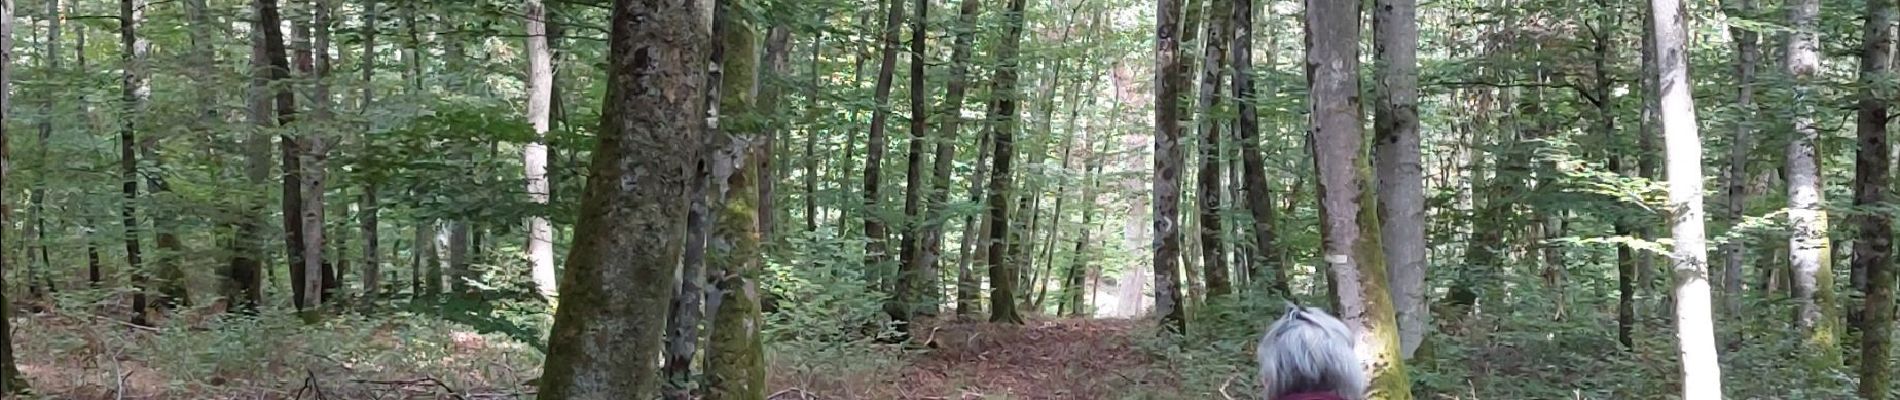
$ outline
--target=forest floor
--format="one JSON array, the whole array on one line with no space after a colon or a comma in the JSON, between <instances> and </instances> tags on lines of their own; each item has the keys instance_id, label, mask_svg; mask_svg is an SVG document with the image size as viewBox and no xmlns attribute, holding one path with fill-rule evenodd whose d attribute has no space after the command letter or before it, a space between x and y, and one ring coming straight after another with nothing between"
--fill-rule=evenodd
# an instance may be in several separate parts
<instances>
[{"instance_id":1,"label":"forest floor","mask_svg":"<svg viewBox=\"0 0 1900 400\"><path fill-rule=\"evenodd\" d=\"M773 400L849 398L854 399L972 400L981 399L1123 399L1139 392L1168 392L1167 387L1176 383L1172 372L1157 364L1148 352L1138 347L1139 321L1124 319L1037 319L1021 325L968 322L923 323L914 332L928 348L906 352L896 364L896 373L875 368L839 377L832 371L798 372L794 369L773 368Z\"/></svg>"},{"instance_id":2,"label":"forest floor","mask_svg":"<svg viewBox=\"0 0 1900 400\"><path fill-rule=\"evenodd\" d=\"M181 322L163 329L137 328L115 320L72 312L16 314L14 340L22 372L42 399L532 399L540 362L539 351L502 335L474 333L462 325L433 322L420 316L329 320L321 326L307 326L289 317L234 323ZM921 323L914 331L919 343L909 346L863 342L825 343L828 353L774 345L769 360L771 400L862 399L953 400L1000 399L1101 399L1154 398L1140 393L1171 393L1180 375L1142 347L1140 321L1117 319L1044 319L1017 325L946 321Z\"/></svg>"}]
</instances>

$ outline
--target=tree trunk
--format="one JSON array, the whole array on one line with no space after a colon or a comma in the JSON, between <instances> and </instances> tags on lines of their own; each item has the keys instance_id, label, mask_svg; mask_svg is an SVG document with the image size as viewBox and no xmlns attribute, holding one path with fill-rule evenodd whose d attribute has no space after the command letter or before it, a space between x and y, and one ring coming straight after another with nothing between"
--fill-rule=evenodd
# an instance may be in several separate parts
<instances>
[{"instance_id":1,"label":"tree trunk","mask_svg":"<svg viewBox=\"0 0 1900 400\"><path fill-rule=\"evenodd\" d=\"M140 326L148 325L147 292L153 288L147 287L151 274L143 268L139 229L135 203L138 197L137 146L137 133L150 92L149 79L146 62L150 49L150 41L139 36L138 31L143 23L146 4L145 0L120 0L120 8L123 73L121 105L124 111L120 133L121 157L120 161L123 198L122 215L127 262L134 288L131 322ZM7 13L11 14L12 6L7 4Z\"/></svg>"},{"instance_id":2,"label":"tree trunk","mask_svg":"<svg viewBox=\"0 0 1900 400\"><path fill-rule=\"evenodd\" d=\"M1727 175L1725 203L1731 230L1738 228L1744 219L1748 193L1746 189L1750 176L1747 171L1748 156L1753 147L1752 136L1754 128L1753 118L1757 111L1754 104L1755 80L1760 54L1758 34L1750 29L1732 26L1729 30L1736 43L1736 107L1742 111L1737 114L1736 131L1732 140ZM1723 268L1724 310L1733 317L1742 316L1744 247L1738 237L1733 237L1721 247L1724 257ZM1756 7L1754 0L1735 0L1725 5L1732 17L1745 18L1754 14Z\"/></svg>"},{"instance_id":3,"label":"tree trunk","mask_svg":"<svg viewBox=\"0 0 1900 400\"><path fill-rule=\"evenodd\" d=\"M1819 65L1817 18L1820 6L1818 0L1795 0L1788 4L1789 25L1794 29L1787 34L1784 67L1793 80L1793 118L1794 134L1787 147L1790 238L1790 258L1793 268L1794 296L1798 302L1795 322L1816 366L1829 365L1839 360L1838 337L1833 282L1831 246L1828 236L1827 217L1816 149L1819 132L1816 125L1813 82Z\"/></svg>"},{"instance_id":4,"label":"tree trunk","mask_svg":"<svg viewBox=\"0 0 1900 400\"><path fill-rule=\"evenodd\" d=\"M1402 357L1397 323L1389 291L1377 212L1370 165L1364 156L1363 117L1359 97L1360 4L1355 2L1308 1L1306 15L1307 67L1311 129L1314 140L1314 164L1318 174L1323 258L1328 265L1340 314L1350 325L1371 377L1370 398L1390 400L1411 399L1410 383Z\"/></svg>"},{"instance_id":5,"label":"tree trunk","mask_svg":"<svg viewBox=\"0 0 1900 400\"><path fill-rule=\"evenodd\" d=\"M1658 121L1660 90L1657 79L1658 69L1654 35L1653 12L1644 12L1643 44L1640 50L1642 78L1640 78L1643 97L1643 107L1640 113L1639 128L1636 134L1636 153L1634 157L1638 176L1651 182L1662 181L1657 172L1654 140L1658 135L1660 125ZM1654 256L1645 251L1639 251L1634 253L1635 261L1635 278L1638 289L1655 293L1658 299L1665 297L1655 286L1658 269L1654 264ZM1639 240L1653 241L1657 239L1648 222L1632 227ZM1659 308L1655 314L1659 315L1663 312Z\"/></svg>"},{"instance_id":6,"label":"tree trunk","mask_svg":"<svg viewBox=\"0 0 1900 400\"><path fill-rule=\"evenodd\" d=\"M277 26L267 24L262 20L267 15L275 18L275 2L263 0L254 0L251 4L258 19L253 26L251 37L250 80L246 97L246 121L255 126L245 140L246 173L247 182L260 189L268 182L271 162L269 128L273 127L271 82L275 79L267 35L265 26ZM264 270L262 256L266 254L263 229L266 223L265 205L260 202L246 205L246 215L237 225L232 241L233 255L225 272L226 280L223 293L233 309L254 313L263 304Z\"/></svg>"},{"instance_id":7,"label":"tree trunk","mask_svg":"<svg viewBox=\"0 0 1900 400\"><path fill-rule=\"evenodd\" d=\"M704 302L720 298L717 293L707 293L708 274L707 267L709 244L720 213L714 213L714 197L709 191L714 178L713 155L724 149L714 149L721 115L720 99L725 61L725 36L731 22L724 8L715 5L712 38L708 45L706 78L703 95L705 132L700 148L702 156L693 160L689 170L688 207L685 224L687 236L678 275L680 279L669 303L662 371L663 376L662 397L667 400L686 400L693 397L695 388L692 367L702 334L700 333L707 307Z\"/></svg>"},{"instance_id":8,"label":"tree trunk","mask_svg":"<svg viewBox=\"0 0 1900 400\"><path fill-rule=\"evenodd\" d=\"M818 209L817 205L819 169L819 160L815 152L820 136L809 129L806 134L803 152L803 197L805 232L809 233L817 231ZM810 81L806 89L806 108L803 115L807 126L815 126L826 114L819 101L822 73L822 58L824 46L823 29L813 33L811 58L808 70Z\"/></svg>"},{"instance_id":9,"label":"tree trunk","mask_svg":"<svg viewBox=\"0 0 1900 400\"><path fill-rule=\"evenodd\" d=\"M16 62L13 52L14 0L0 0L0 143L7 143L10 138L5 124L11 121L10 104L10 76ZM0 394L18 394L27 392L27 382L16 366L12 337L12 307L5 290L0 290L0 304L8 305L0 308ZM5 288L6 257L0 255L0 288ZM0 168L0 189L5 189L10 168ZM10 159L10 152L0 145L0 165L7 165ZM5 214L0 212L0 222L4 222ZM0 204L4 204L4 195L0 193Z\"/></svg>"},{"instance_id":10,"label":"tree trunk","mask_svg":"<svg viewBox=\"0 0 1900 400\"><path fill-rule=\"evenodd\" d=\"M980 3L975 0L961 0L957 22L953 29L955 37L952 47L950 75L947 79L945 99L941 109L940 126L935 150L931 189L929 195L930 218L923 228L919 263L930 276L925 297L933 303L925 311L933 311L940 303L941 285L935 284L943 254L942 243L948 221L949 194L958 138L961 132L963 119L961 114L966 94L968 73L974 36L974 26ZM959 273L960 278L969 270L968 261L969 236L965 235ZM970 218L965 217L965 227L969 225ZM963 309L960 295L958 310ZM959 295L964 291L959 284Z\"/></svg>"},{"instance_id":11,"label":"tree trunk","mask_svg":"<svg viewBox=\"0 0 1900 400\"><path fill-rule=\"evenodd\" d=\"M1722 399L1720 368L1715 347L1707 266L1707 252L1704 233L1702 157L1688 72L1687 22L1681 0L1650 0L1653 16L1654 46L1657 50L1659 95L1659 120L1667 153L1671 228L1672 232L1675 287L1676 325L1683 366L1682 400Z\"/></svg>"},{"instance_id":12,"label":"tree trunk","mask_svg":"<svg viewBox=\"0 0 1900 400\"><path fill-rule=\"evenodd\" d=\"M765 150L765 138L770 134L759 130L758 125L710 125L714 141L713 153L704 155L712 164L712 190L708 192L718 214L709 246L709 283L716 288L710 292L705 397L709 400L763 399L766 393L764 356L760 330L764 322L760 310L760 294L757 281L761 274L760 228L758 217L763 210L759 206L756 188L766 169L758 160ZM756 33L744 18L725 19L735 10L718 10L715 34L721 56L719 110L712 120L717 120L726 115L743 116L757 114L759 46ZM723 6L745 8L746 4L729 2Z\"/></svg>"},{"instance_id":13,"label":"tree trunk","mask_svg":"<svg viewBox=\"0 0 1900 400\"><path fill-rule=\"evenodd\" d=\"M972 315L981 310L981 278L973 265L973 257L984 259L980 263L985 264L989 263L987 251L989 244L987 237L990 227L990 221L987 217L977 220L978 215L969 215L964 218L959 263L956 314L961 317ZM993 141L995 129L989 128L979 137L975 176L970 181L970 202L982 204L985 199L989 176L990 158L994 151ZM982 253L974 253L980 240L983 247L977 249Z\"/></svg>"},{"instance_id":14,"label":"tree trunk","mask_svg":"<svg viewBox=\"0 0 1900 400\"><path fill-rule=\"evenodd\" d=\"M865 266L881 279L888 259L886 238L888 234L880 211L882 162L887 145L886 126L891 113L890 94L894 78L904 7L904 0L884 0L890 3L882 31L880 65L874 89L874 109L869 131L863 183L864 221L866 244L866 255Z\"/></svg>"},{"instance_id":15,"label":"tree trunk","mask_svg":"<svg viewBox=\"0 0 1900 400\"><path fill-rule=\"evenodd\" d=\"M1155 119L1153 197L1153 226L1155 238L1152 263L1155 274L1155 314L1161 315L1161 323L1169 332L1186 333L1185 313L1183 308L1179 274L1181 245L1180 219L1181 171L1185 162L1180 144L1183 95L1186 84L1186 68L1182 64L1187 53L1181 49L1181 35L1185 34L1180 25L1182 9L1181 0L1159 0L1155 50Z\"/></svg>"},{"instance_id":16,"label":"tree trunk","mask_svg":"<svg viewBox=\"0 0 1900 400\"><path fill-rule=\"evenodd\" d=\"M927 270L919 251L922 232L927 224L921 205L924 189L925 142L928 137L929 110L925 75L928 58L926 51L929 0L916 0L915 16L911 19L911 32L909 77L911 110L910 123L910 138L908 147L904 211L905 219L901 226L903 232L900 254L900 267L891 304L885 307L893 319L900 322L898 329L908 332L908 322L926 297L922 292ZM934 309L936 304L928 304Z\"/></svg>"},{"instance_id":17,"label":"tree trunk","mask_svg":"<svg viewBox=\"0 0 1900 400\"><path fill-rule=\"evenodd\" d=\"M381 291L381 268L378 213L380 209L378 182L374 178L364 180L363 193L359 203L361 230L364 242L363 255L364 270L362 277L364 296L362 300L365 310L375 306ZM361 35L363 39L362 78L362 102L359 107L360 117L369 122L370 108L374 104L374 73L376 62L376 34L380 11L378 0L367 0L364 5L365 11ZM365 153L373 151L372 137L368 134L372 125L364 124L361 144Z\"/></svg>"},{"instance_id":18,"label":"tree trunk","mask_svg":"<svg viewBox=\"0 0 1900 400\"><path fill-rule=\"evenodd\" d=\"M549 111L552 100L554 74L552 56L547 35L546 9L541 0L525 0L529 80L527 117L534 130L535 139L523 148L523 162L529 199L542 210L529 218L527 250L531 268L530 275L537 291L543 298L551 301L557 292L553 250L552 224L544 214L549 200L549 183L547 177L547 154L546 137L550 127Z\"/></svg>"},{"instance_id":19,"label":"tree trunk","mask_svg":"<svg viewBox=\"0 0 1900 400\"><path fill-rule=\"evenodd\" d=\"M299 308L308 311L317 311L326 299L336 295L325 281L335 282L334 275L325 259L325 205L324 196L328 145L325 130L328 126L318 126L314 130L304 133L303 142L298 146L302 151L300 163L304 169L300 190L303 196L301 213L303 234L305 303ZM327 124L331 119L329 88L327 81L331 69L329 56L330 28L330 4L324 0L313 0L309 5L313 12L314 45L307 50L314 55L314 71L307 71L305 75L314 82L311 97L314 123Z\"/></svg>"},{"instance_id":20,"label":"tree trunk","mask_svg":"<svg viewBox=\"0 0 1900 400\"><path fill-rule=\"evenodd\" d=\"M1890 95L1876 89L1891 69L1895 33L1889 28L1896 20L1895 3L1891 0L1869 0L1867 4L1860 68L1862 86L1859 92L1857 123L1858 146L1856 159L1855 204L1860 207L1879 207L1889 201L1891 157L1887 126L1890 120ZM1856 217L1860 231L1853 253L1854 269L1865 272L1865 302L1861 311L1860 397L1867 400L1883 400L1888 397L1892 371L1890 359L1894 312L1894 270L1890 254L1893 236L1891 220L1885 213L1869 213Z\"/></svg>"},{"instance_id":21,"label":"tree trunk","mask_svg":"<svg viewBox=\"0 0 1900 400\"><path fill-rule=\"evenodd\" d=\"M290 273L292 277L293 304L300 307L305 304L304 266L302 213L302 171L298 140L291 127L297 113L294 88L290 81L290 66L281 27L283 25L277 0L255 0L260 3L259 26L264 32L264 55L269 65L270 84L277 87L275 93L276 117L280 134L281 186L283 194L280 205L285 236L285 244Z\"/></svg>"},{"instance_id":22,"label":"tree trunk","mask_svg":"<svg viewBox=\"0 0 1900 400\"><path fill-rule=\"evenodd\" d=\"M1114 135L1101 140L1101 148L1087 156L1084 188L1081 200L1082 214L1081 229L1073 252L1071 265L1065 278L1064 290L1058 302L1058 314L1063 316L1078 317L1089 315L1088 305L1085 300L1085 279L1093 273L1089 262L1094 259L1088 254L1088 245L1091 240L1093 217L1097 204L1100 177L1104 162L1103 155L1111 149L1109 144L1120 138Z\"/></svg>"},{"instance_id":23,"label":"tree trunk","mask_svg":"<svg viewBox=\"0 0 1900 400\"><path fill-rule=\"evenodd\" d=\"M1198 103L1200 120L1199 167L1197 175L1198 221L1203 273L1208 300L1231 293L1225 254L1221 238L1224 233L1221 215L1222 176L1220 165L1221 119L1214 114L1219 107L1222 87L1221 82L1227 54L1226 47L1232 16L1227 10L1232 9L1222 0L1209 0L1207 7L1207 32Z\"/></svg>"},{"instance_id":24,"label":"tree trunk","mask_svg":"<svg viewBox=\"0 0 1900 400\"><path fill-rule=\"evenodd\" d=\"M50 272L51 266L46 234L47 230L45 205L47 193L47 174L39 174L30 195L34 247L37 251L37 260L33 254L28 254L28 272L26 276L32 294L38 299L42 299L41 287L50 292L57 292L57 286L53 283ZM60 66L63 57L58 54L63 20L59 0L47 0L44 13L49 26L41 66L53 72L63 71ZM58 96L46 96L41 106L42 115L39 122L39 144L36 155L39 165L49 165L48 149L54 126L53 110ZM194 18L192 34L200 35L204 25ZM188 2L188 6L202 13L203 5L196 2Z\"/></svg>"},{"instance_id":25,"label":"tree trunk","mask_svg":"<svg viewBox=\"0 0 1900 400\"><path fill-rule=\"evenodd\" d=\"M1615 84L1609 64L1615 53L1612 49L1614 24L1619 24L1619 20L1611 10L1601 10L1594 29L1593 46L1594 55L1593 70L1595 76L1594 93L1597 117L1596 134L1606 142L1609 149L1617 148L1622 141L1617 135L1615 103L1611 100ZM1617 324L1617 339L1624 349L1633 349L1634 299L1635 248L1629 245L1617 245L1616 250L1616 260L1618 291ZM1612 218L1613 234L1618 237L1628 237L1633 231L1627 211L1620 210ZM1610 172L1629 176L1632 171L1625 169L1624 156L1621 152L1609 151L1607 159L1607 168Z\"/></svg>"},{"instance_id":26,"label":"tree trunk","mask_svg":"<svg viewBox=\"0 0 1900 400\"><path fill-rule=\"evenodd\" d=\"M776 187L785 174L783 162L777 160L781 149L781 142L789 141L790 129L774 128L761 132L763 144L757 162L761 166L757 186L759 217L760 242L762 246L777 247L778 223L784 213L777 205ZM763 111L764 115L773 116L771 122L773 127L783 127L787 121L778 117L784 92L789 85L776 83L790 80L789 55L791 44L791 30L787 25L774 22L766 32L765 52L762 60L765 64L764 74L771 77L773 84L760 86L758 100L758 109Z\"/></svg>"},{"instance_id":27,"label":"tree trunk","mask_svg":"<svg viewBox=\"0 0 1900 400\"><path fill-rule=\"evenodd\" d=\"M1020 126L1019 105L1020 46L1024 32L1026 0L1009 0L1003 40L996 52L997 64L992 80L992 92L994 97L989 114L995 149L988 191L989 223L988 254L989 273L991 284L990 322L1020 324L1024 322L1016 306L1017 266L1010 256L1006 242L1010 237L1009 200L1012 196L1013 178L1014 138Z\"/></svg>"},{"instance_id":28,"label":"tree trunk","mask_svg":"<svg viewBox=\"0 0 1900 400\"><path fill-rule=\"evenodd\" d=\"M1254 0L1230 0L1233 4L1234 31L1232 63L1235 69L1233 82L1238 114L1234 129L1241 148L1247 208L1252 218L1252 229L1255 249L1251 276L1255 279L1273 279L1268 286L1277 292L1273 294L1283 298L1291 295L1277 251L1275 224L1275 207L1270 195L1259 134L1259 122L1254 89L1252 51Z\"/></svg>"},{"instance_id":29,"label":"tree trunk","mask_svg":"<svg viewBox=\"0 0 1900 400\"><path fill-rule=\"evenodd\" d=\"M710 12L698 2L644 2L616 0L612 10L608 86L600 137L579 214L601 216L582 219L576 229L576 239L558 290L564 305L558 309L548 343L548 355L539 389L541 398L653 398L659 395L655 360L660 349L658 340L630 340L626 338L660 338L679 260L685 244L684 227L691 167L702 143L705 87L699 87L709 29L703 16Z\"/></svg>"},{"instance_id":30,"label":"tree trunk","mask_svg":"<svg viewBox=\"0 0 1900 400\"><path fill-rule=\"evenodd\" d=\"M1418 33L1416 0L1380 0L1373 11L1374 25L1376 90L1378 99L1375 106L1374 161L1376 171L1383 250L1391 270L1389 285L1399 327L1402 354L1409 359L1414 355L1429 329L1429 310L1425 308L1426 248L1423 177L1419 132L1417 70Z\"/></svg>"}]
</instances>

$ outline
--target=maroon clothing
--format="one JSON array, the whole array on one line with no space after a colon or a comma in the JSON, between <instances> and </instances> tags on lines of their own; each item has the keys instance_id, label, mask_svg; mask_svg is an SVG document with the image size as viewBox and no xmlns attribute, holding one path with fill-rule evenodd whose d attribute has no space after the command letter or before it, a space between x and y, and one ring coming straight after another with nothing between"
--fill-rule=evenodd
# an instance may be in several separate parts
<instances>
[{"instance_id":1,"label":"maroon clothing","mask_svg":"<svg viewBox=\"0 0 1900 400\"><path fill-rule=\"evenodd\" d=\"M1330 392L1320 392L1318 393L1297 393L1287 395L1274 400L1346 400L1344 397Z\"/></svg>"}]
</instances>

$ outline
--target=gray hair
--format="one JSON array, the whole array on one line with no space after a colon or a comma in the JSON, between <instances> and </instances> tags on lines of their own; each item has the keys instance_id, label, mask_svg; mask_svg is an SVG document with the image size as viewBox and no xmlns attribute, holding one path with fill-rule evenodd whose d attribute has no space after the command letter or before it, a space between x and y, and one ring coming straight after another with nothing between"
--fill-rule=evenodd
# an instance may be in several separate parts
<instances>
[{"instance_id":1,"label":"gray hair","mask_svg":"<svg viewBox=\"0 0 1900 400\"><path fill-rule=\"evenodd\" d=\"M1298 393L1332 393L1350 400L1364 399L1368 380L1354 348L1355 343L1347 324L1317 308L1302 307L1289 303L1287 313L1271 325L1260 341L1256 352L1260 368L1260 379L1265 388L1265 398L1271 400Z\"/></svg>"}]
</instances>

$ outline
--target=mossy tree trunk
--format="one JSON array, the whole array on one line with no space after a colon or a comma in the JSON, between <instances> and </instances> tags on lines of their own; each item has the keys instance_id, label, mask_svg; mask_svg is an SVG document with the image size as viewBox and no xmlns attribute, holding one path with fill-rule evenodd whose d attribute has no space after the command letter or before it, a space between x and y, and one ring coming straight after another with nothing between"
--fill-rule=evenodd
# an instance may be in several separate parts
<instances>
[{"instance_id":1,"label":"mossy tree trunk","mask_svg":"<svg viewBox=\"0 0 1900 400\"><path fill-rule=\"evenodd\" d=\"M1004 33L996 54L997 65L992 78L993 98L989 115L994 146L993 163L988 189L989 237L986 243L988 247L988 268L991 285L991 322L1020 324L1024 322L1016 307L1016 295L1018 276L1016 260L1010 259L1009 242L1011 237L1010 200L1013 196L1013 177L1014 141L1020 126L1019 106L1020 46L1025 29L1025 0L1009 0Z\"/></svg>"},{"instance_id":2,"label":"mossy tree trunk","mask_svg":"<svg viewBox=\"0 0 1900 400\"><path fill-rule=\"evenodd\" d=\"M656 2L618 0L613 3L609 41L608 86L599 138L579 212L575 240L559 288L561 301L550 336L539 399L655 398L659 393L657 364L667 305L673 290L677 263L685 245L685 213L692 161L698 157L703 132L705 47L710 31L703 2Z\"/></svg>"},{"instance_id":3,"label":"mossy tree trunk","mask_svg":"<svg viewBox=\"0 0 1900 400\"><path fill-rule=\"evenodd\" d=\"M1339 313L1353 330L1371 379L1369 399L1404 400L1411 399L1410 383L1401 353L1399 333L1385 269L1371 164L1365 155L1359 72L1360 5L1356 2L1308 1L1305 25L1307 40L1306 73L1309 81L1311 130L1314 140L1313 154L1318 175L1322 237L1322 256L1329 268Z\"/></svg>"},{"instance_id":4,"label":"mossy tree trunk","mask_svg":"<svg viewBox=\"0 0 1900 400\"><path fill-rule=\"evenodd\" d=\"M712 152L703 156L711 166L710 202L715 203L713 230L708 244L707 273L711 291L707 318L709 339L706 349L704 400L763 400L766 393L764 355L760 330L763 325L758 284L762 267L759 216L764 210L759 207L758 182L766 170L761 157L765 149L765 126L758 117L765 113L755 107L758 94L759 35L739 10L744 9L743 1L724 1L718 14L715 35L722 48L718 121L709 134L714 136Z\"/></svg>"},{"instance_id":5,"label":"mossy tree trunk","mask_svg":"<svg viewBox=\"0 0 1900 400\"><path fill-rule=\"evenodd\" d=\"M921 236L926 225L931 224L923 213L926 143L928 137L929 108L925 75L928 56L926 50L929 0L916 0L916 14L911 21L910 63L909 67L910 131L906 164L906 182L904 209L905 221L899 225L902 232L899 270L891 303L886 305L886 310L893 320L902 322L898 328L908 333L908 323L926 297L922 292L927 265L920 255Z\"/></svg>"},{"instance_id":6,"label":"mossy tree trunk","mask_svg":"<svg viewBox=\"0 0 1900 400\"><path fill-rule=\"evenodd\" d=\"M1819 0L1795 0L1788 3L1788 23L1792 30L1786 34L1785 71L1793 81L1792 121L1794 130L1787 146L1787 165L1790 229L1790 258L1793 268L1794 295L1799 305L1794 319L1815 367L1831 365L1839 360L1837 318L1833 280L1831 247L1828 236L1828 219L1825 204L1820 160L1817 156L1819 133L1815 112L1817 99L1813 82L1819 67L1819 45L1817 22L1820 5Z\"/></svg>"}]
</instances>

